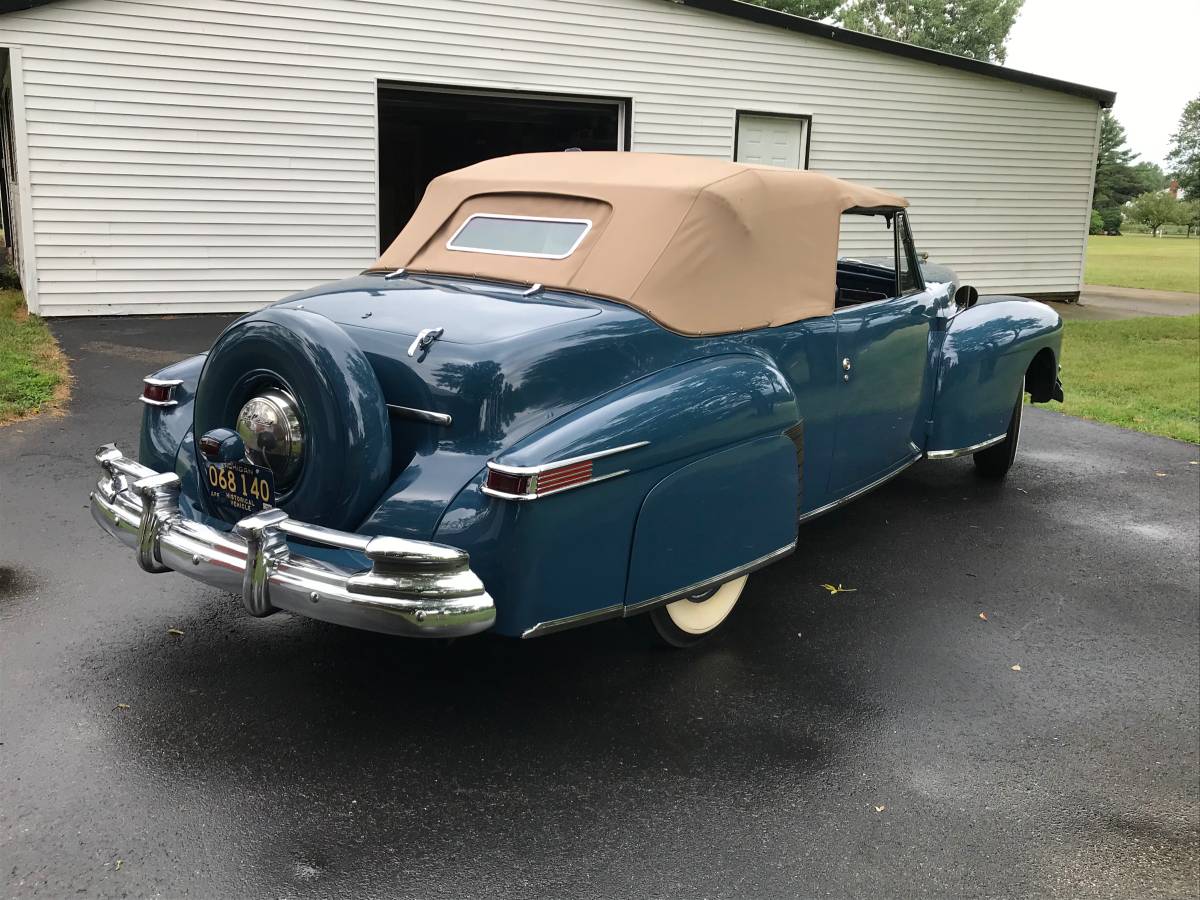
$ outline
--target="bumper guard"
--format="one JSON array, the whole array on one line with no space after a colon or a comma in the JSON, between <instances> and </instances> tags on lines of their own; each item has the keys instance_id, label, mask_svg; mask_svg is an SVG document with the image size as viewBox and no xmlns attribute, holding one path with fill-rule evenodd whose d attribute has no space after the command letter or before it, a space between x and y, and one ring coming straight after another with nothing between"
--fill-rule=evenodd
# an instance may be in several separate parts
<instances>
[{"instance_id":1,"label":"bumper guard","mask_svg":"<svg viewBox=\"0 0 1200 900\"><path fill-rule=\"evenodd\" d=\"M240 593L247 611L261 617L281 609L342 625L391 634L420 637L459 637L487 630L495 621L495 606L479 578L471 571L467 552L446 545L385 536L376 537L340 531L292 520L282 510L268 509L240 520L229 533L183 517L178 506L180 478L173 473L158 473L124 456L112 443L95 453L103 475L90 495L92 516L106 532L134 549L140 568L152 573L176 571L220 589ZM290 552L286 538L364 553L372 564L370 570L352 571Z\"/></svg>"}]
</instances>

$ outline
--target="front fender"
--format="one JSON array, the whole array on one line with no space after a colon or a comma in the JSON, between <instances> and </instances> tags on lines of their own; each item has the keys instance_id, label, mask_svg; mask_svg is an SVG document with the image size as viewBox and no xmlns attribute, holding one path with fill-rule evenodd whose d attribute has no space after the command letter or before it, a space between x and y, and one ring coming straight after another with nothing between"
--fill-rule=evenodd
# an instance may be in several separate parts
<instances>
[{"instance_id":1,"label":"front fender","mask_svg":"<svg viewBox=\"0 0 1200 900\"><path fill-rule=\"evenodd\" d=\"M1016 400L1032 362L1043 351L1049 351L1056 366L1061 350L1062 321L1058 313L1044 304L1017 297L987 298L953 317L944 336L937 363L932 425L927 448L928 453L945 453L969 447L1005 433Z\"/></svg>"}]
</instances>

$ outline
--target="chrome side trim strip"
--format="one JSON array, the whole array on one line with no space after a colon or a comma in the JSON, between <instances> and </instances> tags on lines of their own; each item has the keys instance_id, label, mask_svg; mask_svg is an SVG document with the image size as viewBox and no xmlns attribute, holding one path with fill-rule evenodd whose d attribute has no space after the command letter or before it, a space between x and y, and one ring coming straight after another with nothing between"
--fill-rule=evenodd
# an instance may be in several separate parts
<instances>
[{"instance_id":1,"label":"chrome side trim strip","mask_svg":"<svg viewBox=\"0 0 1200 900\"><path fill-rule=\"evenodd\" d=\"M543 498L600 482L626 474L631 470L624 469L594 477L586 481L567 485L563 487L540 492L519 495L498 491L489 487L485 483L481 487L482 492L487 495L501 499L524 501L534 500Z\"/></svg>"},{"instance_id":2,"label":"chrome side trim strip","mask_svg":"<svg viewBox=\"0 0 1200 900\"><path fill-rule=\"evenodd\" d=\"M537 474L550 469L554 469L586 461L602 458L648 445L650 441L641 441L633 443L565 459L532 466L514 466L488 461L487 467L506 474L517 475L528 475Z\"/></svg>"},{"instance_id":3,"label":"chrome side trim strip","mask_svg":"<svg viewBox=\"0 0 1200 900\"><path fill-rule=\"evenodd\" d=\"M845 497L835 500L823 506L805 513L799 517L798 523L803 523L842 506L880 486L900 474L913 464L921 460L923 456L919 453L878 480L858 489Z\"/></svg>"},{"instance_id":4,"label":"chrome side trim strip","mask_svg":"<svg viewBox=\"0 0 1200 900\"><path fill-rule=\"evenodd\" d=\"M753 572L791 553L796 549L797 541L793 540L789 544L750 562L715 576L649 599L625 606L623 615L628 617L648 610L656 606L666 604L680 598L715 586Z\"/></svg>"},{"instance_id":5,"label":"chrome side trim strip","mask_svg":"<svg viewBox=\"0 0 1200 900\"><path fill-rule=\"evenodd\" d=\"M151 377L146 377L142 379L144 384L149 384L154 386L171 387L176 387L183 384L183 379L162 379Z\"/></svg>"},{"instance_id":6,"label":"chrome side trim strip","mask_svg":"<svg viewBox=\"0 0 1200 900\"><path fill-rule=\"evenodd\" d=\"M173 407L178 405L177 400L170 400L162 401L150 399L144 396L139 396L139 400L144 404L148 406L161 408L168 407Z\"/></svg>"},{"instance_id":7,"label":"chrome side trim strip","mask_svg":"<svg viewBox=\"0 0 1200 900\"><path fill-rule=\"evenodd\" d=\"M537 637L582 625L611 618L617 618L621 616L624 608L621 603L598 610L590 611L558 619L538 623L522 633L522 639Z\"/></svg>"},{"instance_id":8,"label":"chrome side trim strip","mask_svg":"<svg viewBox=\"0 0 1200 900\"><path fill-rule=\"evenodd\" d=\"M746 564L680 589L631 605L616 604L605 608L538 623L522 633L522 639L540 636L611 618L632 616L681 597L725 582L757 570L794 551L798 542L794 540L787 545Z\"/></svg>"},{"instance_id":9,"label":"chrome side trim strip","mask_svg":"<svg viewBox=\"0 0 1200 900\"><path fill-rule=\"evenodd\" d=\"M452 417L448 414L436 412L393 404L386 404L388 411L398 417L449 428L452 424Z\"/></svg>"},{"instance_id":10,"label":"chrome side trim strip","mask_svg":"<svg viewBox=\"0 0 1200 900\"><path fill-rule=\"evenodd\" d=\"M1007 437L1007 432L969 446L957 449L928 451L924 454L928 459L935 460L951 459L972 454L1001 442Z\"/></svg>"}]
</instances>

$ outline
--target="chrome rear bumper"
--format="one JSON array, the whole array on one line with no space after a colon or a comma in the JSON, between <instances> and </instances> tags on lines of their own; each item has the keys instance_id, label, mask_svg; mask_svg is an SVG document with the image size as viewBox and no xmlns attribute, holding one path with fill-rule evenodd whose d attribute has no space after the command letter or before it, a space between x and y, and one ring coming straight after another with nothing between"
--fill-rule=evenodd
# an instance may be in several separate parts
<instances>
[{"instance_id":1,"label":"chrome rear bumper","mask_svg":"<svg viewBox=\"0 0 1200 900\"><path fill-rule=\"evenodd\" d=\"M92 516L105 531L134 549L140 567L149 573L176 571L221 589L240 593L250 614L263 617L279 609L343 625L397 635L424 637L456 637L484 631L495 622L495 606L479 578L471 571L467 552L445 545L391 537L373 537L297 522L278 509L268 509L240 520L229 533L183 517L178 506L180 479L173 473L158 473L124 456L110 443L95 453L103 475L90 495ZM311 543L358 551L372 562L371 568L355 572L290 552L288 536Z\"/></svg>"}]
</instances>

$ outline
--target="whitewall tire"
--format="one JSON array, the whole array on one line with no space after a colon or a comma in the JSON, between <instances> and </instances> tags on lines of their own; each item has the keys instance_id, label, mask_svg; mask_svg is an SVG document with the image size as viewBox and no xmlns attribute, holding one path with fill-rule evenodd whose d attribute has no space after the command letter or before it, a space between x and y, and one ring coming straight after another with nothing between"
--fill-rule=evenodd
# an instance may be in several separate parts
<instances>
[{"instance_id":1,"label":"whitewall tire","mask_svg":"<svg viewBox=\"0 0 1200 900\"><path fill-rule=\"evenodd\" d=\"M726 621L740 598L749 576L744 575L712 589L686 597L656 608L646 616L658 637L665 643L673 647L688 647L708 637Z\"/></svg>"}]
</instances>

